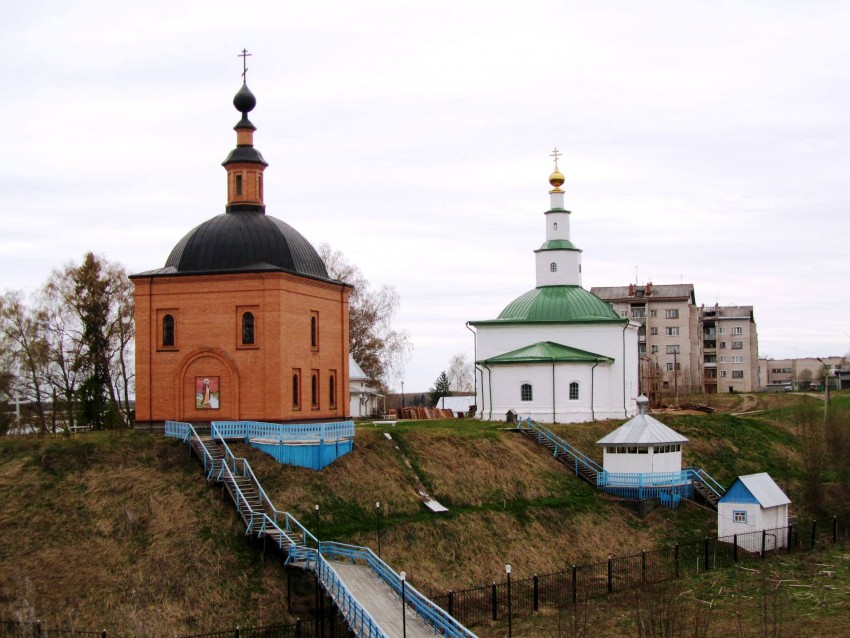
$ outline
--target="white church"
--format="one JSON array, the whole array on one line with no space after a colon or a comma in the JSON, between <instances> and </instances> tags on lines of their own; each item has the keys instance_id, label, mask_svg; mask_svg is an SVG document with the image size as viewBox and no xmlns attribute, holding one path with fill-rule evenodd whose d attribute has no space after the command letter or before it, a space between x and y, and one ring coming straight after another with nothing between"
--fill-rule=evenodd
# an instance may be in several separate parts
<instances>
[{"instance_id":1,"label":"white church","mask_svg":"<svg viewBox=\"0 0 850 638\"><path fill-rule=\"evenodd\" d=\"M581 286L581 251L570 240L570 211L564 208L563 174L558 169L558 152L555 148L555 170L550 176L550 208L545 213L545 241L536 252L536 286L507 305L495 320L469 321L475 333L476 385L477 418L505 421L509 412L544 423L570 423L612 418L627 418L637 414L634 399L638 393L638 324L619 316L609 305Z\"/></svg>"}]
</instances>

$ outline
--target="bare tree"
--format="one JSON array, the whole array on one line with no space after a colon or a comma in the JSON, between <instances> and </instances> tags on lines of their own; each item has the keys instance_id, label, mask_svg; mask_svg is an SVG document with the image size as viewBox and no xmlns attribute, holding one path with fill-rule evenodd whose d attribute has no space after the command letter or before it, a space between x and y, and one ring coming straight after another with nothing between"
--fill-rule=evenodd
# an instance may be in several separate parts
<instances>
[{"instance_id":1,"label":"bare tree","mask_svg":"<svg viewBox=\"0 0 850 638\"><path fill-rule=\"evenodd\" d=\"M0 336L8 353L9 362L13 366L12 370L6 372L11 382L11 391L31 404L36 419L36 423L40 430L47 431L48 427L45 405L50 395L47 382L47 348L45 339L43 317L25 304L22 293L14 291L6 293L0 300Z\"/></svg>"},{"instance_id":2,"label":"bare tree","mask_svg":"<svg viewBox=\"0 0 850 638\"><path fill-rule=\"evenodd\" d=\"M818 411L810 400L801 399L795 407L794 414L795 423L800 443L800 449L805 477L805 487L808 505L812 514L818 514L822 508L823 500L823 475L827 459L827 454L823 421Z\"/></svg>"},{"instance_id":3,"label":"bare tree","mask_svg":"<svg viewBox=\"0 0 850 638\"><path fill-rule=\"evenodd\" d=\"M450 365L447 374L451 390L457 392L470 393L474 391L474 371L472 365L468 360L464 353L458 353L453 356L450 361Z\"/></svg>"},{"instance_id":4,"label":"bare tree","mask_svg":"<svg viewBox=\"0 0 850 638\"><path fill-rule=\"evenodd\" d=\"M396 376L403 376L405 365L411 354L412 346L407 332L393 329L392 322L399 305L399 296L394 287L386 284L375 290L358 267L348 262L342 253L323 242L318 251L331 278L353 286L349 299L349 347L351 355L373 383L385 390Z\"/></svg>"}]
</instances>

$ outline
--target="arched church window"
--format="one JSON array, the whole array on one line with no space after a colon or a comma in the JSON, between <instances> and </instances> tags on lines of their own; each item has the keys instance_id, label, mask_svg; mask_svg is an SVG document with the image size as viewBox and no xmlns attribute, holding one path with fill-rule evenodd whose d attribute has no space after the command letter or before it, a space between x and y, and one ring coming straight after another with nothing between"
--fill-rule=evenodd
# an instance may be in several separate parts
<instances>
[{"instance_id":1,"label":"arched church window","mask_svg":"<svg viewBox=\"0 0 850 638\"><path fill-rule=\"evenodd\" d=\"M263 198L263 176L260 172L260 174L258 174L258 187L259 199L262 200Z\"/></svg>"},{"instance_id":2,"label":"arched church window","mask_svg":"<svg viewBox=\"0 0 850 638\"><path fill-rule=\"evenodd\" d=\"M318 349L318 313L314 313L311 317L310 331L311 347L313 349Z\"/></svg>"},{"instance_id":3,"label":"arched church window","mask_svg":"<svg viewBox=\"0 0 850 638\"><path fill-rule=\"evenodd\" d=\"M558 226L557 222L554 222L553 225L553 230L557 231L558 227Z\"/></svg>"},{"instance_id":4,"label":"arched church window","mask_svg":"<svg viewBox=\"0 0 850 638\"><path fill-rule=\"evenodd\" d=\"M253 345L255 342L255 319L253 313L249 312L245 312L242 316L242 345Z\"/></svg>"},{"instance_id":5,"label":"arched church window","mask_svg":"<svg viewBox=\"0 0 850 638\"><path fill-rule=\"evenodd\" d=\"M553 263L550 263L550 271L553 272L557 272L557 265L555 262L551 262Z\"/></svg>"},{"instance_id":6,"label":"arched church window","mask_svg":"<svg viewBox=\"0 0 850 638\"><path fill-rule=\"evenodd\" d=\"M532 385L528 383L521 384L521 401L532 401L533 397L532 389Z\"/></svg>"},{"instance_id":7,"label":"arched church window","mask_svg":"<svg viewBox=\"0 0 850 638\"><path fill-rule=\"evenodd\" d=\"M336 400L335 391L335 375L331 374L329 377L329 401L330 407L335 407Z\"/></svg>"},{"instance_id":8,"label":"arched church window","mask_svg":"<svg viewBox=\"0 0 850 638\"><path fill-rule=\"evenodd\" d=\"M292 400L293 408L300 408L300 393L299 374L293 374L292 381Z\"/></svg>"},{"instance_id":9,"label":"arched church window","mask_svg":"<svg viewBox=\"0 0 850 638\"><path fill-rule=\"evenodd\" d=\"M579 382L571 382L569 386L569 400L579 400Z\"/></svg>"},{"instance_id":10,"label":"arched church window","mask_svg":"<svg viewBox=\"0 0 850 638\"><path fill-rule=\"evenodd\" d=\"M242 196L243 192L243 179L241 175L235 175L235 188L237 196Z\"/></svg>"},{"instance_id":11,"label":"arched church window","mask_svg":"<svg viewBox=\"0 0 850 638\"><path fill-rule=\"evenodd\" d=\"M311 380L311 404L314 409L319 408L318 393L318 379L316 374L313 374Z\"/></svg>"},{"instance_id":12,"label":"arched church window","mask_svg":"<svg viewBox=\"0 0 850 638\"><path fill-rule=\"evenodd\" d=\"M171 314L167 314L163 317L162 324L162 346L167 347L172 347L175 345L174 318Z\"/></svg>"}]
</instances>

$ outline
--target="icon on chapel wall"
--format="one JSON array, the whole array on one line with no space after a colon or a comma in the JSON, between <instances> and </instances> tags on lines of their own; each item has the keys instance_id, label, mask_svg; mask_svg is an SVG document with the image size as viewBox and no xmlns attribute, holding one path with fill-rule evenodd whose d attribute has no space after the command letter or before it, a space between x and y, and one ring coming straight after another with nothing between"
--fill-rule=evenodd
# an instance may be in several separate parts
<instances>
[{"instance_id":1,"label":"icon on chapel wall","mask_svg":"<svg viewBox=\"0 0 850 638\"><path fill-rule=\"evenodd\" d=\"M196 377L196 409L219 409L220 405L219 401L220 393L220 381L219 377Z\"/></svg>"}]
</instances>

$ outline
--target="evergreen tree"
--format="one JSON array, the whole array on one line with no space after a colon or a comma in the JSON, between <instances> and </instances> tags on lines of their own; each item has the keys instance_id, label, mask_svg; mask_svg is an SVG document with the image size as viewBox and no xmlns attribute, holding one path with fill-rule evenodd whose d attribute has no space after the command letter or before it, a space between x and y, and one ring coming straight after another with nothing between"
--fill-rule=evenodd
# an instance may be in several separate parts
<instances>
[{"instance_id":1,"label":"evergreen tree","mask_svg":"<svg viewBox=\"0 0 850 638\"><path fill-rule=\"evenodd\" d=\"M446 371L442 371L436 380L434 387L429 388L429 397L431 406L436 406L440 399L445 396L450 396L451 393L450 384Z\"/></svg>"},{"instance_id":2,"label":"evergreen tree","mask_svg":"<svg viewBox=\"0 0 850 638\"><path fill-rule=\"evenodd\" d=\"M68 273L73 284L75 293L72 304L82 323L82 340L83 350L76 364L78 370L83 371L83 380L79 389L80 419L95 429L101 429L114 423L106 421L110 403L110 347L107 329L110 308L109 283L103 272L101 263L92 253L88 253L82 265L76 268L71 268Z\"/></svg>"}]
</instances>

